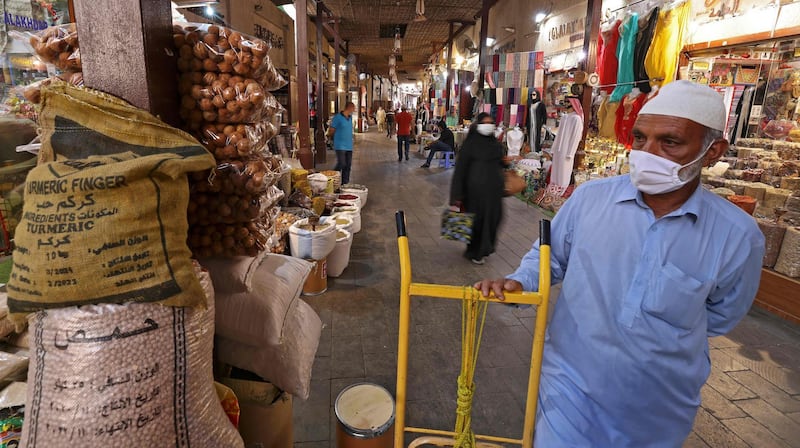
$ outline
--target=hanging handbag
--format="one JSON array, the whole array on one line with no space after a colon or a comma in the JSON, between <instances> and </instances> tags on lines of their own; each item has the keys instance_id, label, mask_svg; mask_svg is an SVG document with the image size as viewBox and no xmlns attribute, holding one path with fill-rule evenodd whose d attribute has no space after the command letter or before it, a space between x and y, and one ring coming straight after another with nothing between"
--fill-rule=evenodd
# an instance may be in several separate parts
<instances>
[{"instance_id":1,"label":"hanging handbag","mask_svg":"<svg viewBox=\"0 0 800 448\"><path fill-rule=\"evenodd\" d=\"M447 209L442 213L441 230L441 238L461 242L468 244L471 240L475 214L471 213L457 212Z\"/></svg>"},{"instance_id":2,"label":"hanging handbag","mask_svg":"<svg viewBox=\"0 0 800 448\"><path fill-rule=\"evenodd\" d=\"M527 186L525 179L519 175L516 171L510 170L504 170L505 181L505 185L504 192L505 196L511 196L515 195L524 191Z\"/></svg>"}]
</instances>

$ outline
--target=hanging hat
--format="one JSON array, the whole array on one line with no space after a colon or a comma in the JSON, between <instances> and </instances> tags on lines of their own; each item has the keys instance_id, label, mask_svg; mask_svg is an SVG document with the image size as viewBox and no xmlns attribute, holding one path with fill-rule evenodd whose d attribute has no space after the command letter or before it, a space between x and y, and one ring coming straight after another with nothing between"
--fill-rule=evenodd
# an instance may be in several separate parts
<instances>
[{"instance_id":1,"label":"hanging hat","mask_svg":"<svg viewBox=\"0 0 800 448\"><path fill-rule=\"evenodd\" d=\"M640 111L638 115L659 115L679 117L688 119L712 129L724 132L726 124L726 111L722 96L710 87L684 80L679 80L670 83L660 89L659 94L647 102Z\"/></svg>"}]
</instances>

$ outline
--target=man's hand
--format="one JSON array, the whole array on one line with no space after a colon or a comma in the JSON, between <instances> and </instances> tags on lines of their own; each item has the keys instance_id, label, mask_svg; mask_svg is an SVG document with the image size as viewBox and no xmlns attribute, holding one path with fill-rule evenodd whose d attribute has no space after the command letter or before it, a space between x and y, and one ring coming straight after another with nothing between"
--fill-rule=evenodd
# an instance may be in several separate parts
<instances>
[{"instance_id":1,"label":"man's hand","mask_svg":"<svg viewBox=\"0 0 800 448\"><path fill-rule=\"evenodd\" d=\"M494 280L486 279L474 284L474 288L480 290L484 297L488 297L493 292L496 297L501 300L505 300L504 292L521 292L523 289L523 285L517 281L509 279L498 279Z\"/></svg>"}]
</instances>

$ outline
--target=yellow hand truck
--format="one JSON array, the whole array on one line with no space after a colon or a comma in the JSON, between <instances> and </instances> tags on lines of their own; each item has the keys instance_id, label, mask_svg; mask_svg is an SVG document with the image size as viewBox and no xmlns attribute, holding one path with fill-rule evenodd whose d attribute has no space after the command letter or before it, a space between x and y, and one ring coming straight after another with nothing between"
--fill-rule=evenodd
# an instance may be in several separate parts
<instances>
[{"instance_id":1,"label":"yellow hand truck","mask_svg":"<svg viewBox=\"0 0 800 448\"><path fill-rule=\"evenodd\" d=\"M465 291L464 286L450 286L430 284L412 283L410 255L404 215L404 211L397 211L396 216L401 275L399 326L394 447L398 448L403 446L405 433L421 434L425 435L414 440L408 447L412 448L427 444L439 446L453 446L457 432L422 428L408 427L405 422L410 313L411 296L451 299L464 299ZM545 334L548 312L548 301L551 283L550 258L550 221L543 219L540 223L540 249L539 292L505 293L505 300L501 301L492 294L487 298L479 294L481 301L535 305L537 309L531 358L523 433L520 439L483 435L475 435L475 440L484 441L476 445L484 447L499 447L498 443L517 445L527 448L532 448Z\"/></svg>"}]
</instances>

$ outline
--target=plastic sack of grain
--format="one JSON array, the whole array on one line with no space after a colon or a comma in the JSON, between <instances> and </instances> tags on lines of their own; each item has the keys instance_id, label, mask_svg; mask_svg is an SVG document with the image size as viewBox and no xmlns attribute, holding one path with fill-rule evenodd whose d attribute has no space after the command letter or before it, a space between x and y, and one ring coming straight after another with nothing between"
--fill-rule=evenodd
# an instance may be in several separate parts
<instances>
[{"instance_id":1,"label":"plastic sack of grain","mask_svg":"<svg viewBox=\"0 0 800 448\"><path fill-rule=\"evenodd\" d=\"M289 313L284 327L282 340L279 344L263 343L258 345L240 343L220 336L216 338L216 353L219 361L254 373L285 391L304 400L309 397L312 368L321 335L322 323L319 317L309 305L301 300L297 300L296 305Z\"/></svg>"},{"instance_id":2,"label":"plastic sack of grain","mask_svg":"<svg viewBox=\"0 0 800 448\"><path fill-rule=\"evenodd\" d=\"M296 222L290 227L289 234L290 248L292 256L308 260L322 260L328 256L335 246L336 240L336 225L334 221L329 218L323 218L317 225L312 226L307 219L300 220Z\"/></svg>"},{"instance_id":3,"label":"plastic sack of grain","mask_svg":"<svg viewBox=\"0 0 800 448\"><path fill-rule=\"evenodd\" d=\"M351 248L354 235L346 230L339 229L337 232L337 239L336 246L327 259L327 273L328 277L339 277L349 265Z\"/></svg>"},{"instance_id":4,"label":"plastic sack of grain","mask_svg":"<svg viewBox=\"0 0 800 448\"><path fill-rule=\"evenodd\" d=\"M263 254L256 258L240 257L229 259L205 259L201 262L208 270L215 285L219 285L216 292L216 335L238 342L255 345L268 344L280 344L284 334L284 328L288 318L299 300L300 293L313 265L306 261L293 257L274 254Z\"/></svg>"},{"instance_id":5,"label":"plastic sack of grain","mask_svg":"<svg viewBox=\"0 0 800 448\"><path fill-rule=\"evenodd\" d=\"M147 303L90 305L42 311L29 316L32 343L22 447L72 448L76 446L99 447L243 447L243 441L227 417L218 399L213 385L212 358L214 327L213 289L207 272L199 275L206 296L207 308L170 307Z\"/></svg>"},{"instance_id":6,"label":"plastic sack of grain","mask_svg":"<svg viewBox=\"0 0 800 448\"><path fill-rule=\"evenodd\" d=\"M341 193L346 194L353 194L358 195L361 199L361 208L365 207L367 203L369 192L369 190L366 186L358 184L346 184L341 187Z\"/></svg>"},{"instance_id":7,"label":"plastic sack of grain","mask_svg":"<svg viewBox=\"0 0 800 448\"><path fill-rule=\"evenodd\" d=\"M800 277L800 227L788 227L781 246L781 250L774 267L775 271L790 277Z\"/></svg>"},{"instance_id":8,"label":"plastic sack of grain","mask_svg":"<svg viewBox=\"0 0 800 448\"><path fill-rule=\"evenodd\" d=\"M771 220L762 219L758 219L757 223L765 238L765 252L763 260L763 266L770 268L774 267L781 249L782 244L786 230L786 226L775 222Z\"/></svg>"}]
</instances>

